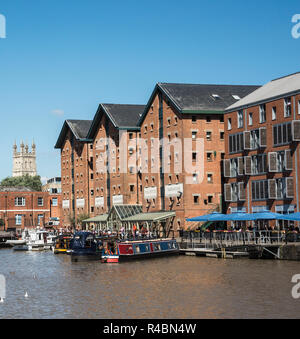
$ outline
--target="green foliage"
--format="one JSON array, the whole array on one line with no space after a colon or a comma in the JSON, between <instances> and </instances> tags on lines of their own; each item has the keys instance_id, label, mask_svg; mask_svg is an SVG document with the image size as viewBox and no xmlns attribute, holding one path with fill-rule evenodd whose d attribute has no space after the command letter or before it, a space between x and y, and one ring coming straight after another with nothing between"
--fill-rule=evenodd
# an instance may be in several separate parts
<instances>
[{"instance_id":1,"label":"green foliage","mask_svg":"<svg viewBox=\"0 0 300 339\"><path fill-rule=\"evenodd\" d=\"M80 214L79 216L78 214L77 221L78 225L81 227L83 223L83 221L88 219L90 218L89 214Z\"/></svg>"},{"instance_id":2,"label":"green foliage","mask_svg":"<svg viewBox=\"0 0 300 339\"><path fill-rule=\"evenodd\" d=\"M76 223L75 216L70 214L69 213L68 217L70 224L73 229L76 229Z\"/></svg>"},{"instance_id":3,"label":"green foliage","mask_svg":"<svg viewBox=\"0 0 300 339\"><path fill-rule=\"evenodd\" d=\"M0 219L0 227L6 226L5 225L5 221L2 219Z\"/></svg>"},{"instance_id":4,"label":"green foliage","mask_svg":"<svg viewBox=\"0 0 300 339\"><path fill-rule=\"evenodd\" d=\"M42 184L40 176L36 176L32 177L28 175L24 175L26 176L16 177L8 177L2 180L0 184L0 186L5 187L27 187L33 190L38 191L42 191Z\"/></svg>"}]
</instances>

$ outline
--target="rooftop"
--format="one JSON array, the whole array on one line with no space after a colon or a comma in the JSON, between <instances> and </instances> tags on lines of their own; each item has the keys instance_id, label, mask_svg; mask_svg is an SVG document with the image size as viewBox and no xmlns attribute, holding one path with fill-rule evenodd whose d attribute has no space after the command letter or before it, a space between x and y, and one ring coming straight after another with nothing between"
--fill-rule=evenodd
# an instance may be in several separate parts
<instances>
[{"instance_id":1,"label":"rooftop","mask_svg":"<svg viewBox=\"0 0 300 339\"><path fill-rule=\"evenodd\" d=\"M0 186L0 192L36 192L36 191L30 188L22 186L16 187L10 187Z\"/></svg>"},{"instance_id":2,"label":"rooftop","mask_svg":"<svg viewBox=\"0 0 300 339\"><path fill-rule=\"evenodd\" d=\"M270 101L273 99L285 96L296 92L300 92L300 73L295 73L290 75L273 80L258 89L241 100L227 107L226 111L233 111L245 107L253 106L262 102Z\"/></svg>"},{"instance_id":3,"label":"rooftop","mask_svg":"<svg viewBox=\"0 0 300 339\"><path fill-rule=\"evenodd\" d=\"M68 130L69 129L71 130L75 138L80 141L86 141L87 135L93 121L89 120L66 120L63 126L55 147L56 148L58 149L62 147L64 141Z\"/></svg>"}]
</instances>

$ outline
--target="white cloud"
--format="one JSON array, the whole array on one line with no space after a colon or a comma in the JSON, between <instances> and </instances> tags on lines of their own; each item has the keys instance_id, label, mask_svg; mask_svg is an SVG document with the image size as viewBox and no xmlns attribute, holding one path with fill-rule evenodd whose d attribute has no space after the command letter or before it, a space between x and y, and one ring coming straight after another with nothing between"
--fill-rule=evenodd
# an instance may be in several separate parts
<instances>
[{"instance_id":1,"label":"white cloud","mask_svg":"<svg viewBox=\"0 0 300 339\"><path fill-rule=\"evenodd\" d=\"M56 110L52 110L51 113L54 115L59 116L63 116L65 112L63 110L59 109L54 109Z\"/></svg>"}]
</instances>

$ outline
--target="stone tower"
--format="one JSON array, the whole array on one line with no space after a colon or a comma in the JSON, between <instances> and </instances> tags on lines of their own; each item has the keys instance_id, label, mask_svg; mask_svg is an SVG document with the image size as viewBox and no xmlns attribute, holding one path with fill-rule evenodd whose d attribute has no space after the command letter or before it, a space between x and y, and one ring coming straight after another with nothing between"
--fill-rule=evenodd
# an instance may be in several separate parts
<instances>
[{"instance_id":1,"label":"stone tower","mask_svg":"<svg viewBox=\"0 0 300 339\"><path fill-rule=\"evenodd\" d=\"M17 177L26 175L26 174L30 176L36 176L37 174L36 163L36 146L34 142L33 141L31 153L30 151L29 153L29 147L26 143L26 145L22 142L20 146L20 152L18 152L18 148L15 142L13 149L13 177Z\"/></svg>"}]
</instances>

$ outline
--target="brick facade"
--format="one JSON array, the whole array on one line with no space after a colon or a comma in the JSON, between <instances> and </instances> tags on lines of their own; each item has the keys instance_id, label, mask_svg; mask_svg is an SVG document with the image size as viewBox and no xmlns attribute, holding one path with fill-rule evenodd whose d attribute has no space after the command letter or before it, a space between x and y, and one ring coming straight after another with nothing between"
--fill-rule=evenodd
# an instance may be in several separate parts
<instances>
[{"instance_id":1,"label":"brick facade","mask_svg":"<svg viewBox=\"0 0 300 339\"><path fill-rule=\"evenodd\" d=\"M225 178L224 193L226 201L226 209L228 213L239 210L251 213L264 209L280 213L299 212L299 178L300 170L299 135L300 129L298 124L293 121L300 121L300 85L297 93L284 93L279 97L262 100L258 103L249 104L236 110L230 110L225 116L225 149L226 155L224 163L224 170ZM275 226L274 221L270 225ZM240 128L238 122L240 118ZM241 137L237 137L238 133Z\"/></svg>"},{"instance_id":2,"label":"brick facade","mask_svg":"<svg viewBox=\"0 0 300 339\"><path fill-rule=\"evenodd\" d=\"M23 229L26 227L36 227L38 226L43 227L49 222L51 217L61 218L60 195L51 195L47 192L39 192L19 191L21 192L0 191L0 218L2 221L1 230L18 230ZM50 203L54 198L58 198L58 207L51 207Z\"/></svg>"}]
</instances>

